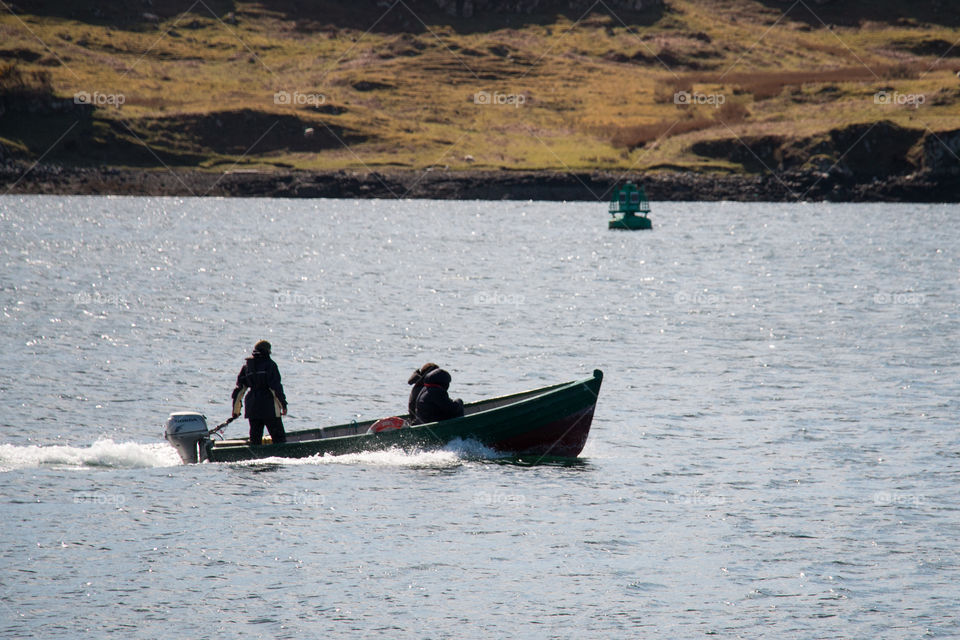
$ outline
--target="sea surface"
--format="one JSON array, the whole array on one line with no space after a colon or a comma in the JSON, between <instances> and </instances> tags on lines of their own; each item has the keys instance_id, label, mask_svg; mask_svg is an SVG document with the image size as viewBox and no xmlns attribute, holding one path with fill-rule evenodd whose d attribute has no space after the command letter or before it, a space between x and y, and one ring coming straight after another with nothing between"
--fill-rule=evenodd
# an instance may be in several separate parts
<instances>
[{"instance_id":1,"label":"sea surface","mask_svg":"<svg viewBox=\"0 0 960 640\"><path fill-rule=\"evenodd\" d=\"M654 203L652 232L608 232L603 203L302 200L9 196L0 198L0 638L957 638L960 634L960 239L957 206L895 205ZM590 438L577 462L531 464L461 441L439 451L394 451L290 461L183 466L161 435L169 411L201 410L213 425L229 417L229 397L243 359L258 339L271 340L290 403L289 430L403 413L412 369L432 359L453 373L452 395L470 401L588 376L595 367L606 373ZM240 420L226 434L245 435Z\"/></svg>"}]
</instances>

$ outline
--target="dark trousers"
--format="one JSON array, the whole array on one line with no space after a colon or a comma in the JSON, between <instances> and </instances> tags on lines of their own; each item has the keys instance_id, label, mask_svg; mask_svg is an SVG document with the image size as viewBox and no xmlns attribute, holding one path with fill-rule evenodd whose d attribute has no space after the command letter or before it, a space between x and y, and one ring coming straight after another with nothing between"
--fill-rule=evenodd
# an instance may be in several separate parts
<instances>
[{"instance_id":1,"label":"dark trousers","mask_svg":"<svg viewBox=\"0 0 960 640\"><path fill-rule=\"evenodd\" d=\"M274 444L286 442L286 436L281 417L272 417L274 418L262 419L249 418L250 432L250 445L261 445L264 427L266 426Z\"/></svg>"}]
</instances>

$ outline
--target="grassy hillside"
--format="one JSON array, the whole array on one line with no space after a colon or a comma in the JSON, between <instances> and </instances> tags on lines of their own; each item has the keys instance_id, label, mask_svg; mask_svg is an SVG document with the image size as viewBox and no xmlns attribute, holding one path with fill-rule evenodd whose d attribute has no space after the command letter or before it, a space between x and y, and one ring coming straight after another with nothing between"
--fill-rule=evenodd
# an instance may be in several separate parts
<instances>
[{"instance_id":1,"label":"grassy hillside","mask_svg":"<svg viewBox=\"0 0 960 640\"><path fill-rule=\"evenodd\" d=\"M294 3L234 1L177 5L155 0L156 8L133 2L118 9L69 9L70 3L44 2L0 13L0 86L6 111L0 117L0 142L8 155L79 165L200 167L210 170L288 168L321 170L402 168L610 170L672 168L756 173L787 168L825 169L838 161L880 162L879 170L903 170L903 162L918 164L924 134L960 129L960 26L953 3L858 2L825 4L748 0L668 0L665 7L641 12L554 12L535 15L455 18L439 12L414 12L404 3L368 11L297 11ZM874 147L896 145L894 160Z\"/></svg>"}]
</instances>

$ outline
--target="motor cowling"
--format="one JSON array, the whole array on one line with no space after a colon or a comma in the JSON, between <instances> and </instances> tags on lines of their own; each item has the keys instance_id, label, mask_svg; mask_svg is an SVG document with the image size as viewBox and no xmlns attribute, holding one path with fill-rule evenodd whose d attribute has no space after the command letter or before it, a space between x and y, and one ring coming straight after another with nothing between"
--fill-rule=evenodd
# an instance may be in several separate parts
<instances>
[{"instance_id":1,"label":"motor cowling","mask_svg":"<svg viewBox=\"0 0 960 640\"><path fill-rule=\"evenodd\" d=\"M177 451L184 463L196 463L201 459L206 459L206 449L205 442L210 438L205 416L196 412L175 412L170 414L166 422L164 436Z\"/></svg>"}]
</instances>

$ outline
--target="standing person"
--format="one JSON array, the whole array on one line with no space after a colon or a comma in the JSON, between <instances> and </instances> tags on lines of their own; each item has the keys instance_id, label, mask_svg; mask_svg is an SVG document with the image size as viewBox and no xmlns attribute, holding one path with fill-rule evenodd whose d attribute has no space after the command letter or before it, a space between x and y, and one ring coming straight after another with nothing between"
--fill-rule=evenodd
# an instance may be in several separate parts
<instances>
[{"instance_id":1,"label":"standing person","mask_svg":"<svg viewBox=\"0 0 960 640\"><path fill-rule=\"evenodd\" d=\"M414 372L408 380L408 385L413 385L409 396L408 405L409 421L415 424L416 412L416 401L423 387L423 378L430 372L439 368L436 363L428 362Z\"/></svg>"},{"instance_id":2,"label":"standing person","mask_svg":"<svg viewBox=\"0 0 960 640\"><path fill-rule=\"evenodd\" d=\"M246 392L246 405L245 414L250 426L250 445L262 445L263 428L267 428L274 444L286 442L286 436L281 417L287 414L287 403L281 382L281 377L276 363L270 358L271 346L269 342L262 340L256 343L251 356L247 358L237 378L236 387L232 393L233 403L233 416L238 418Z\"/></svg>"},{"instance_id":3,"label":"standing person","mask_svg":"<svg viewBox=\"0 0 960 640\"><path fill-rule=\"evenodd\" d=\"M451 377L447 371L438 368L429 372L424 376L422 389L417 399L416 406L416 416L419 424L445 420L460 417L464 415L463 401L459 399L455 401L450 398L448 394Z\"/></svg>"}]
</instances>

